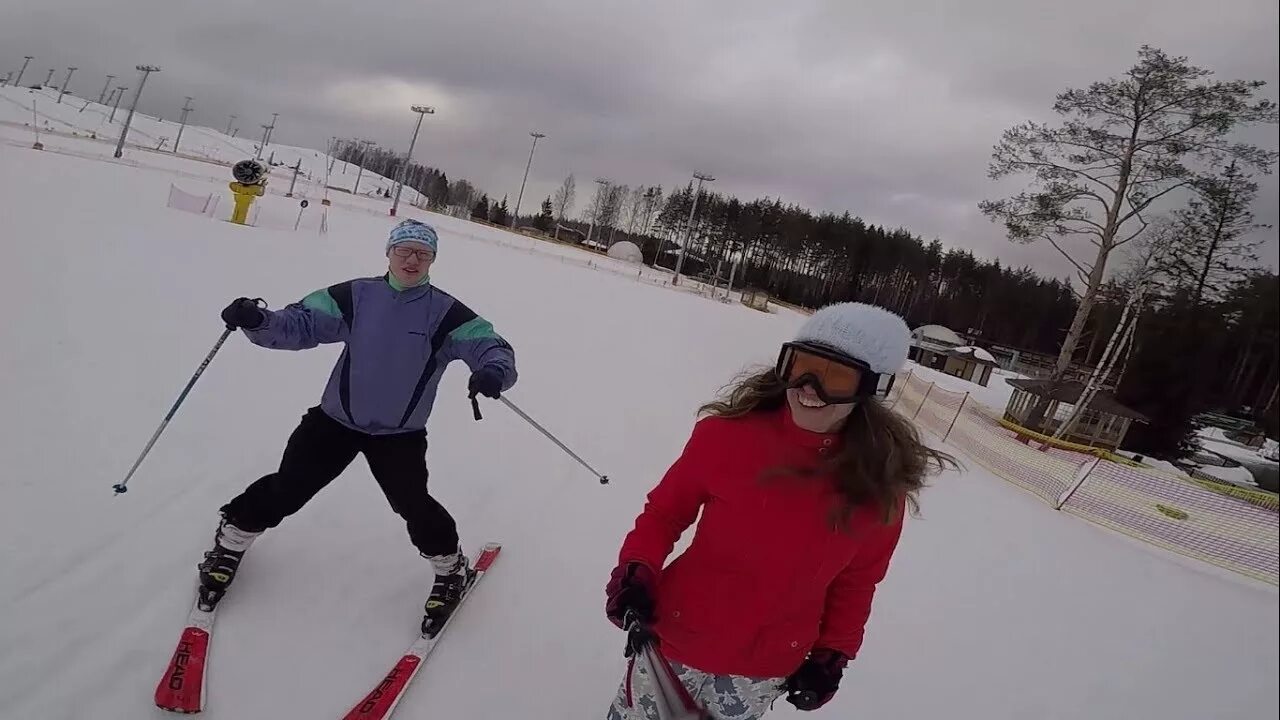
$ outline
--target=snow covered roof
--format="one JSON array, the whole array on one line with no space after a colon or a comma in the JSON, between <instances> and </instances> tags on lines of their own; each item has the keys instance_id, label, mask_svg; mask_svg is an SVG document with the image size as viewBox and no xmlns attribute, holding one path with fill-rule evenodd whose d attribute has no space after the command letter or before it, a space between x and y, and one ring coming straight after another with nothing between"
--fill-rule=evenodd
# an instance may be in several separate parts
<instances>
[{"instance_id":1,"label":"snow covered roof","mask_svg":"<svg viewBox=\"0 0 1280 720\"><path fill-rule=\"evenodd\" d=\"M915 329L912 334L914 339L924 339L951 345L956 346L964 345L964 341L960 337L960 336L950 329L940 325L924 325Z\"/></svg>"},{"instance_id":2,"label":"snow covered roof","mask_svg":"<svg viewBox=\"0 0 1280 720\"><path fill-rule=\"evenodd\" d=\"M949 354L956 357L962 357L986 364L997 365L998 363L992 354L982 348L971 346L961 346L951 350Z\"/></svg>"}]
</instances>

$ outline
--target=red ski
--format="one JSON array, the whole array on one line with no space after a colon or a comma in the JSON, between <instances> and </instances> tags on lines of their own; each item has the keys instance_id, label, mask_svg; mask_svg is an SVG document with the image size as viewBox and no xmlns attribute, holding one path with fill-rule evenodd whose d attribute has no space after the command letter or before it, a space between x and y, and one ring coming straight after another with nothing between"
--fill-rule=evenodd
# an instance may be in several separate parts
<instances>
[{"instance_id":1,"label":"red ski","mask_svg":"<svg viewBox=\"0 0 1280 720\"><path fill-rule=\"evenodd\" d=\"M173 656L155 691L155 704L162 709L179 713L197 713L203 711L205 696L205 674L215 610L201 610L198 600L192 609Z\"/></svg>"},{"instance_id":2,"label":"red ski","mask_svg":"<svg viewBox=\"0 0 1280 720\"><path fill-rule=\"evenodd\" d=\"M501 544L491 543L484 546L474 565L476 576L464 592L457 608L437 634L431 637L423 635L418 637L391 670L372 691L345 716L343 720L385 720L390 717L404 695L410 683L422 666L467 599L487 572L501 550Z\"/></svg>"}]
</instances>

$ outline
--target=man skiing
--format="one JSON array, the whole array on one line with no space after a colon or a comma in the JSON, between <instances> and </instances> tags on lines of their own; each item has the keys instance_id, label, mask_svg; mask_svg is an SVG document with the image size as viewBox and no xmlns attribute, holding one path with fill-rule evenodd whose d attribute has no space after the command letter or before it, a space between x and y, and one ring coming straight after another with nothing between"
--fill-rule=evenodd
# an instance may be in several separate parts
<instances>
[{"instance_id":1,"label":"man skiing","mask_svg":"<svg viewBox=\"0 0 1280 720\"><path fill-rule=\"evenodd\" d=\"M470 368L469 394L497 398L517 381L513 348L483 318L430 282L429 271L436 257L438 237L431 225L406 219L393 228L385 245L389 272L379 277L354 279L318 290L279 311L267 311L248 298L236 298L220 314L228 328L240 328L254 344L273 349L302 350L326 343L344 342L345 347L331 374L319 405L308 410L288 440L278 471L261 477L222 508L214 545L199 565L201 604L212 608L227 590L246 551L256 537L295 512L337 476L362 452L392 509L404 519L411 541L433 567L436 580L424 607L423 634L435 635L456 607L473 572L461 548L455 520L428 492L426 425L444 368L458 358Z\"/></svg>"}]
</instances>

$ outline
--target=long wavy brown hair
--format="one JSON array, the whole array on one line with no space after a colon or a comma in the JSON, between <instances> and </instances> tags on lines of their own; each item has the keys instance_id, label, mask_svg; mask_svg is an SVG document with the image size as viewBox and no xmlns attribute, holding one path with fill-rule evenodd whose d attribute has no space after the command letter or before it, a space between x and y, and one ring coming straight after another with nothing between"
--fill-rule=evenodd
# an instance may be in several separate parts
<instances>
[{"instance_id":1,"label":"long wavy brown hair","mask_svg":"<svg viewBox=\"0 0 1280 720\"><path fill-rule=\"evenodd\" d=\"M901 503L905 502L913 515L919 512L918 494L928 476L959 465L953 456L925 446L913 424L872 398L859 401L840 431L841 449L826 462L815 468L775 468L767 470L763 479L780 474L808 476L824 473L832 474L840 501L832 510L830 520L835 528L846 529L855 508L866 505L877 507L884 522L891 522L899 513ZM746 375L724 389L719 398L701 407L698 413L727 418L738 418L753 412L780 410L786 403L786 387L773 368Z\"/></svg>"}]
</instances>

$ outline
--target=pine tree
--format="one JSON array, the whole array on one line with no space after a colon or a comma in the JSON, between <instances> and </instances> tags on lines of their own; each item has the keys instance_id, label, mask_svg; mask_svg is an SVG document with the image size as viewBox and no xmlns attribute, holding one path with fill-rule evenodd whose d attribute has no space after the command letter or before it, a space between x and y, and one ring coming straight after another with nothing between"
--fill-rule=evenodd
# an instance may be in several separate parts
<instances>
[{"instance_id":1,"label":"pine tree","mask_svg":"<svg viewBox=\"0 0 1280 720\"><path fill-rule=\"evenodd\" d=\"M1211 72L1148 45L1140 48L1138 62L1121 76L1059 93L1053 108L1063 119L1057 126L1029 121L1007 130L995 147L989 169L991 179L1029 175L1029 187L1015 196L979 204L983 214L1004 225L1010 241L1029 243L1044 238L1075 266L1083 291L1073 321L1060 349L1053 379L1065 377L1104 280L1111 253L1141 234L1161 197L1199 182L1198 168L1236 161L1246 168L1264 169L1276 161L1276 153L1234 140L1233 130L1258 123L1277 123L1277 104L1260 97L1261 81L1218 81L1210 78ZM1080 237L1088 242L1082 249L1093 258L1073 256L1063 245Z\"/></svg>"},{"instance_id":2,"label":"pine tree","mask_svg":"<svg viewBox=\"0 0 1280 720\"><path fill-rule=\"evenodd\" d=\"M480 198L475 204L472 209L471 215L472 219L484 221L488 221L490 209L487 194L482 194Z\"/></svg>"},{"instance_id":3,"label":"pine tree","mask_svg":"<svg viewBox=\"0 0 1280 720\"><path fill-rule=\"evenodd\" d=\"M495 224L504 226L510 223L510 217L507 202L507 196L504 196L500 204L494 204L492 207L490 221Z\"/></svg>"},{"instance_id":4,"label":"pine tree","mask_svg":"<svg viewBox=\"0 0 1280 720\"><path fill-rule=\"evenodd\" d=\"M543 232L549 232L554 222L554 210L552 201L549 195L543 202L541 206L541 211L535 218L533 223L535 228Z\"/></svg>"}]
</instances>

